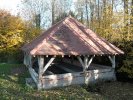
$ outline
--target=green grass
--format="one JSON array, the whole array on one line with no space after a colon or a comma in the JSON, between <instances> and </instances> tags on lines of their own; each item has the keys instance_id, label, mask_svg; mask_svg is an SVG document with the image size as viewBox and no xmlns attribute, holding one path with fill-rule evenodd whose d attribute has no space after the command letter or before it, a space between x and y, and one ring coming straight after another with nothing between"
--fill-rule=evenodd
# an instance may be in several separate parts
<instances>
[{"instance_id":1,"label":"green grass","mask_svg":"<svg viewBox=\"0 0 133 100\"><path fill-rule=\"evenodd\" d=\"M93 89L98 89L98 91L89 92L92 90L92 89L85 86L80 86L78 85L65 87L61 88L57 88L49 90L41 91L37 91L37 90L30 87L27 87L25 84L25 78L30 76L29 75L27 71L28 70L22 70L26 68L22 65L18 64L0 64L0 100L46 100L44 99L49 100L132 100L133 98L133 84L129 83L113 82L100 84L93 86ZM15 71L16 69L20 69L18 74Z\"/></svg>"}]
</instances>

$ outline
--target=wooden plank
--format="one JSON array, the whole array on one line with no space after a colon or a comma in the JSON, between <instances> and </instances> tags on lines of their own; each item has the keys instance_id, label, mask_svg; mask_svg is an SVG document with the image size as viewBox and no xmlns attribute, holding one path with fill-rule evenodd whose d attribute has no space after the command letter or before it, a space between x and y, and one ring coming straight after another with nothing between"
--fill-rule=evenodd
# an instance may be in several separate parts
<instances>
[{"instance_id":1,"label":"wooden plank","mask_svg":"<svg viewBox=\"0 0 133 100\"><path fill-rule=\"evenodd\" d=\"M29 68L28 68L31 76L35 83L38 84L38 76L35 72L30 66Z\"/></svg>"}]
</instances>

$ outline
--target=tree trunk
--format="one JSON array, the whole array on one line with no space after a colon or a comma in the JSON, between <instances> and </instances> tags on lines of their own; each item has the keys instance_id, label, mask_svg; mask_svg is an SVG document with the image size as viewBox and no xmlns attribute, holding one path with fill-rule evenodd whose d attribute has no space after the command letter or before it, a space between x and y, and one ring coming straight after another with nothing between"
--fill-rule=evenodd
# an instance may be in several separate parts
<instances>
[{"instance_id":1,"label":"tree trunk","mask_svg":"<svg viewBox=\"0 0 133 100\"><path fill-rule=\"evenodd\" d=\"M99 23L98 27L100 28L100 1L98 0L98 25Z\"/></svg>"},{"instance_id":2,"label":"tree trunk","mask_svg":"<svg viewBox=\"0 0 133 100\"><path fill-rule=\"evenodd\" d=\"M89 22L88 9L88 1L86 0L85 2L86 14L87 22L87 26L89 26Z\"/></svg>"},{"instance_id":3,"label":"tree trunk","mask_svg":"<svg viewBox=\"0 0 133 100\"><path fill-rule=\"evenodd\" d=\"M40 30L41 22L41 15L39 14L35 16L35 18L36 28L39 28Z\"/></svg>"},{"instance_id":4,"label":"tree trunk","mask_svg":"<svg viewBox=\"0 0 133 100\"><path fill-rule=\"evenodd\" d=\"M83 22L83 12L81 10L81 20L80 18L82 24Z\"/></svg>"},{"instance_id":5,"label":"tree trunk","mask_svg":"<svg viewBox=\"0 0 133 100\"><path fill-rule=\"evenodd\" d=\"M55 14L55 0L52 0L52 26L54 24Z\"/></svg>"},{"instance_id":6,"label":"tree trunk","mask_svg":"<svg viewBox=\"0 0 133 100\"><path fill-rule=\"evenodd\" d=\"M103 0L103 4L104 8L103 7L104 12L103 10L104 14L103 18L104 22L104 27L106 30L106 24L107 20L106 9L107 4L105 3L107 3L106 0Z\"/></svg>"},{"instance_id":7,"label":"tree trunk","mask_svg":"<svg viewBox=\"0 0 133 100\"><path fill-rule=\"evenodd\" d=\"M129 11L128 10L129 6L128 8L129 4L128 6L128 0L124 0L124 21L125 33L127 34L127 38L129 41L129 19L130 21L129 16Z\"/></svg>"}]
</instances>

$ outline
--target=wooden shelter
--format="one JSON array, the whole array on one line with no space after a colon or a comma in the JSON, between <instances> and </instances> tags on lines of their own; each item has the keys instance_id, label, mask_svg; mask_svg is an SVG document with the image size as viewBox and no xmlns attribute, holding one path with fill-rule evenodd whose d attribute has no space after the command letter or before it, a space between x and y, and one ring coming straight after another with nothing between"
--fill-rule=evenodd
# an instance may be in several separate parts
<instances>
[{"instance_id":1,"label":"wooden shelter","mask_svg":"<svg viewBox=\"0 0 133 100\"><path fill-rule=\"evenodd\" d=\"M124 54L124 52L115 46L104 39L100 37L95 33L86 27L75 19L70 16L68 17L67 17L61 21L54 25L31 42L23 46L22 49L24 52L24 63L28 68L31 75L39 90L40 89L48 89L54 87L71 85L72 84L82 84L86 83L87 84L91 82L95 82L97 80L102 79L109 79L107 80L115 79L115 75L114 71L115 65L115 56L119 54ZM100 56L102 55L107 55L112 64L112 67L99 65L95 64L91 64L92 61L95 56ZM78 59L76 61L74 58L73 62L68 58L72 58L74 57ZM38 61L38 67L35 67L35 61ZM54 58L59 58L63 60L57 60Z\"/></svg>"}]
</instances>

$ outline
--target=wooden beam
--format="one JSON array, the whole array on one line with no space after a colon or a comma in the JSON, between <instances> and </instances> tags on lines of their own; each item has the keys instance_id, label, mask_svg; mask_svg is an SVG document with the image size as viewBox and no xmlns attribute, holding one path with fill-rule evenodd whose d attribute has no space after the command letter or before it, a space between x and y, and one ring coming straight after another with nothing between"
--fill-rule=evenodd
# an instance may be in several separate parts
<instances>
[{"instance_id":1,"label":"wooden beam","mask_svg":"<svg viewBox=\"0 0 133 100\"><path fill-rule=\"evenodd\" d=\"M43 74L44 73L54 60L56 58L54 57L53 56L45 66L43 70Z\"/></svg>"},{"instance_id":2,"label":"wooden beam","mask_svg":"<svg viewBox=\"0 0 133 100\"><path fill-rule=\"evenodd\" d=\"M88 62L87 67L87 69L90 65L92 61L95 56L96 55L93 55Z\"/></svg>"},{"instance_id":3,"label":"wooden beam","mask_svg":"<svg viewBox=\"0 0 133 100\"><path fill-rule=\"evenodd\" d=\"M108 57L112 64L113 61L111 56L108 56Z\"/></svg>"},{"instance_id":4,"label":"wooden beam","mask_svg":"<svg viewBox=\"0 0 133 100\"><path fill-rule=\"evenodd\" d=\"M32 67L32 55L29 54L28 57L29 55L29 67Z\"/></svg>"},{"instance_id":5,"label":"wooden beam","mask_svg":"<svg viewBox=\"0 0 133 100\"><path fill-rule=\"evenodd\" d=\"M38 77L38 72L37 74L33 68L30 68L30 69L33 73L35 77Z\"/></svg>"},{"instance_id":6,"label":"wooden beam","mask_svg":"<svg viewBox=\"0 0 133 100\"><path fill-rule=\"evenodd\" d=\"M38 75L38 74L34 71L35 70L30 67L28 68L31 76L35 83L38 84L38 79L37 81Z\"/></svg>"},{"instance_id":7,"label":"wooden beam","mask_svg":"<svg viewBox=\"0 0 133 100\"><path fill-rule=\"evenodd\" d=\"M85 66L83 61L82 60L80 56L77 56L78 59L83 68L85 67L83 66Z\"/></svg>"},{"instance_id":8,"label":"wooden beam","mask_svg":"<svg viewBox=\"0 0 133 100\"><path fill-rule=\"evenodd\" d=\"M28 66L27 65L27 56L25 52L24 53L24 63L23 61L24 65Z\"/></svg>"},{"instance_id":9,"label":"wooden beam","mask_svg":"<svg viewBox=\"0 0 133 100\"><path fill-rule=\"evenodd\" d=\"M85 66L89 65L87 64L88 60L88 57L86 56L84 56L84 62Z\"/></svg>"},{"instance_id":10,"label":"wooden beam","mask_svg":"<svg viewBox=\"0 0 133 100\"><path fill-rule=\"evenodd\" d=\"M110 57L112 56L108 56L108 57L110 60L113 68L115 68L116 64L115 66L115 56Z\"/></svg>"},{"instance_id":11,"label":"wooden beam","mask_svg":"<svg viewBox=\"0 0 133 100\"><path fill-rule=\"evenodd\" d=\"M90 57L88 56L84 56L84 70L83 68L84 75L85 79L84 77L85 81L84 79L86 85L87 83L88 85L88 75L87 70L90 65L92 61L95 56L94 54L90 59L91 60L87 59Z\"/></svg>"}]
</instances>

